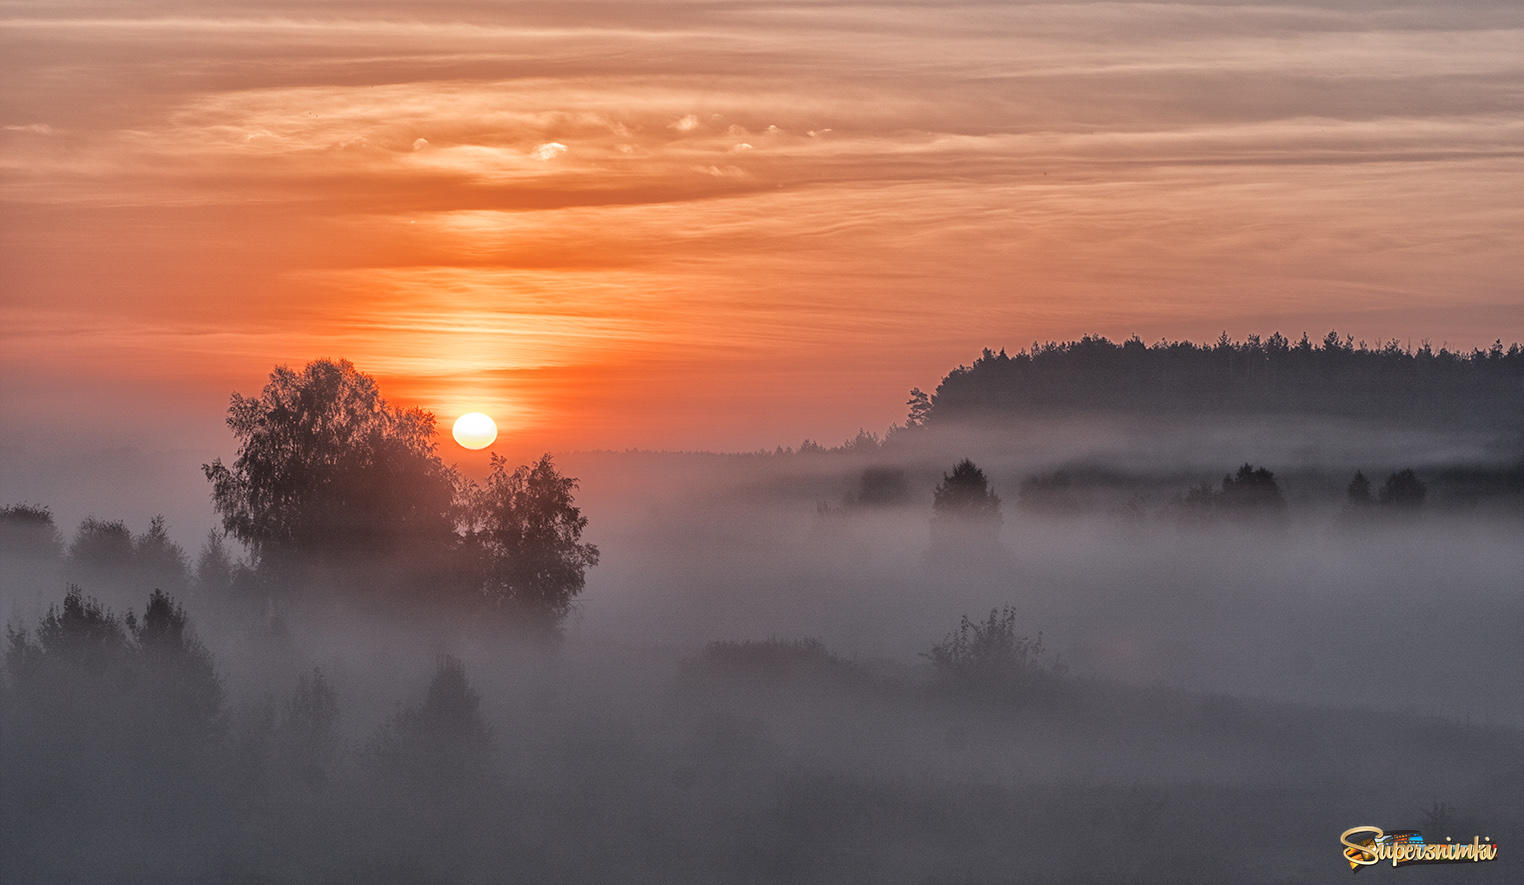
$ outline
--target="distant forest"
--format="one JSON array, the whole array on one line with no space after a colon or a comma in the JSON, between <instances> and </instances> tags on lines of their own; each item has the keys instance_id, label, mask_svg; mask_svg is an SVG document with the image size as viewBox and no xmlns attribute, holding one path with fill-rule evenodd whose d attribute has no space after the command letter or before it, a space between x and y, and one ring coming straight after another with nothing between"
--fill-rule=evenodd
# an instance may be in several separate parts
<instances>
[{"instance_id":1,"label":"distant forest","mask_svg":"<svg viewBox=\"0 0 1524 885\"><path fill-rule=\"evenodd\" d=\"M1415 351L1392 339L1373 348L1332 331L1316 344L1304 334L1297 342L1277 334L1232 342L1225 334L1214 344L1198 345L1188 341L1145 343L1135 336L1119 344L1102 337L1087 336L1075 342L1034 344L1026 352L985 351L971 366L958 366L930 396L917 389L910 392L910 426L946 424L1032 414L1070 414L1097 411L1149 414L1294 414L1347 417L1400 425L1456 424L1505 428L1524 426L1524 352L1518 343L1464 352L1433 350L1427 341Z\"/></svg>"}]
</instances>

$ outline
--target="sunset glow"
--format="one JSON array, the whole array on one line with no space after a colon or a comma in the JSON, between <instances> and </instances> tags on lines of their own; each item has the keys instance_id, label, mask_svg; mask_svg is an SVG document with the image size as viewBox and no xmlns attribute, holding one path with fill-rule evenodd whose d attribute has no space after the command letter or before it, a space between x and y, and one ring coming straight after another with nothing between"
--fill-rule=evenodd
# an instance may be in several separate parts
<instances>
[{"instance_id":1,"label":"sunset glow","mask_svg":"<svg viewBox=\"0 0 1524 885\"><path fill-rule=\"evenodd\" d=\"M391 397L447 416L464 397L511 420L511 437L532 446L741 448L847 435L903 418L903 392L992 347L1097 333L1146 339L1328 331L1469 347L1524 330L1517 279L1524 273L1524 122L1518 100L1524 12L1505 3L1485 13L1262 3L1225 7L1083 4L834 6L671 2L508 6L243 5L235 12L170 2L136 15L87 4L7 4L0 26L0 67L9 85L0 117L0 244L5 260L4 412L46 426L92 397L95 421L129 423L149 405L202 416L276 365L340 353L380 379ZM103 376L139 385L135 403L109 396Z\"/></svg>"}]
</instances>

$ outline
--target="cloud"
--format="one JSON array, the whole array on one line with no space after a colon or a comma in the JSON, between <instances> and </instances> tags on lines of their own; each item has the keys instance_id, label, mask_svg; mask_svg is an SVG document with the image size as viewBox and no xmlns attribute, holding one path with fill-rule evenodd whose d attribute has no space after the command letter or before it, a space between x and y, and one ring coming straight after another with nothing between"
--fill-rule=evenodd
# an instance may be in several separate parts
<instances>
[{"instance_id":1,"label":"cloud","mask_svg":"<svg viewBox=\"0 0 1524 885\"><path fill-rule=\"evenodd\" d=\"M669 127L680 133L689 133L699 128L701 124L695 114L687 114L670 123Z\"/></svg>"},{"instance_id":2,"label":"cloud","mask_svg":"<svg viewBox=\"0 0 1524 885\"><path fill-rule=\"evenodd\" d=\"M414 151L419 151L429 147L430 143L427 139L420 137L413 141L411 148Z\"/></svg>"},{"instance_id":3,"label":"cloud","mask_svg":"<svg viewBox=\"0 0 1524 885\"><path fill-rule=\"evenodd\" d=\"M566 145L558 142L548 142L538 145L532 152L532 156L541 161L549 161L566 153L568 149Z\"/></svg>"}]
</instances>

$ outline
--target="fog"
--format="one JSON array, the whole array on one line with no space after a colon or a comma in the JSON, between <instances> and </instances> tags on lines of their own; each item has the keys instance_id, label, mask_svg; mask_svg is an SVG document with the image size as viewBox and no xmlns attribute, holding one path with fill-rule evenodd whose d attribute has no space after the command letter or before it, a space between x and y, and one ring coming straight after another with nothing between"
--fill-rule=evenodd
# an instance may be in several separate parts
<instances>
[{"instance_id":1,"label":"fog","mask_svg":"<svg viewBox=\"0 0 1524 885\"><path fill-rule=\"evenodd\" d=\"M223 687L213 750L150 753L161 710L72 711L90 722L36 715L9 657L2 854L19 881L901 882L1326 881L1349 876L1338 834L1359 824L1515 844L1524 826L1524 552L1517 435L1277 419L1160 424L1096 418L1038 421L1012 431L948 429L836 449L738 455L581 452L559 456L601 555L557 637L531 636L447 603L422 605L288 588L275 597L210 592L192 578L177 596ZM0 615L34 634L71 579L117 614L142 613L152 588L129 573L84 573L68 559L7 551ZM1008 609L1021 636L1043 638L1020 689L958 685L933 658L961 621ZM962 457L978 463L1001 502L996 534L939 546L932 490ZM1277 520L1188 519L1186 493L1247 463L1273 470L1286 510ZM87 505L94 516L205 510L177 481L142 500L49 472L28 497ZM1409 466L1428 484L1422 508L1353 519L1344 491L1356 469L1374 481ZM300 741L303 703L315 667L333 694L332 739ZM1513 866L1501 861L1424 869L1427 881L1507 881ZM898 476L890 500L865 503L864 471ZM175 539L200 538L211 525L170 525ZM65 546L75 529L56 509Z\"/></svg>"}]
</instances>

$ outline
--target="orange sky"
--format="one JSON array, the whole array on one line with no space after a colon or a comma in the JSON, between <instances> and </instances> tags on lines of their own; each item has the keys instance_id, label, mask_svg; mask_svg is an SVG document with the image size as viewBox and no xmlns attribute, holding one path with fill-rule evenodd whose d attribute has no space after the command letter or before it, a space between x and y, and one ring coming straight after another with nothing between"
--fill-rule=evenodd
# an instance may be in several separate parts
<instances>
[{"instance_id":1,"label":"orange sky","mask_svg":"<svg viewBox=\"0 0 1524 885\"><path fill-rule=\"evenodd\" d=\"M753 448L882 428L903 415L904 390L934 383L980 349L1090 333L1155 338L1327 331L1465 346L1524 337L1524 12L1518 3L1087 4L567 2L478 6L393 2L76 4L0 2L0 273L3 277L0 419L11 436L62 425L87 438L170 439L225 446L221 415L229 390L256 392L272 364L343 355L380 378L390 397L450 416L474 409L498 416L508 446Z\"/></svg>"}]
</instances>

